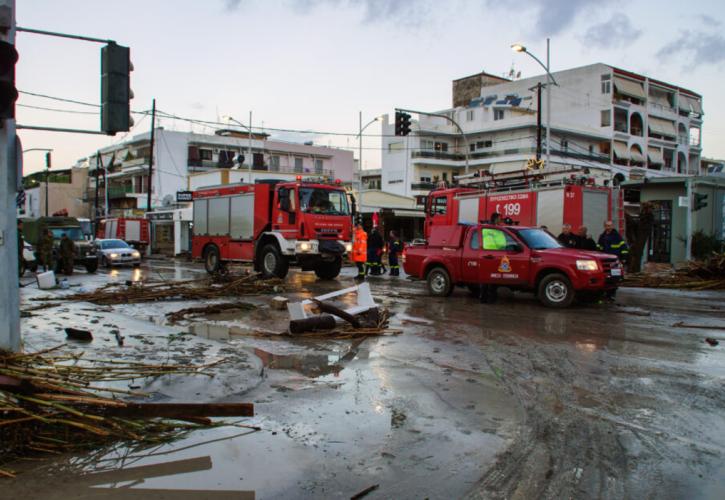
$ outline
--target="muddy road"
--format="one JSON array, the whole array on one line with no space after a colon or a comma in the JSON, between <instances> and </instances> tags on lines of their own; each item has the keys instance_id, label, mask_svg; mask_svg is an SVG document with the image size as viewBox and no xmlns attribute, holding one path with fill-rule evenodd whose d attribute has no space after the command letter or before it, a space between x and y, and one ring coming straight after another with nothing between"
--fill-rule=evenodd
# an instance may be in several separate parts
<instances>
[{"instance_id":1,"label":"muddy road","mask_svg":"<svg viewBox=\"0 0 725 500\"><path fill-rule=\"evenodd\" d=\"M183 356L193 349L200 357L234 353L236 374L186 393L180 385L156 379L150 389L161 398L254 403L257 416L245 423L265 429L248 435L233 427L194 432L172 444L149 447L118 446L86 455L24 465L25 475L4 485L7 498L125 498L152 494L191 498L347 498L375 484L380 486L365 498L598 498L725 498L725 383L724 330L725 294L623 289L614 303L575 306L562 312L545 308L531 295L501 291L498 304L482 305L463 288L444 300L427 296L424 285L386 276L369 278L375 300L396 310L390 327L405 330L399 335L354 342L255 336L262 332L282 332L287 322L286 313L267 308L268 296L249 299L265 307L249 312L213 316L167 326L162 314L194 303L123 305L98 314L98 322L126 320L137 331L149 326L147 350L162 350L168 333L185 334L186 341L166 345L167 354ZM140 270L124 269L72 276L71 281L89 288L111 281L144 277L177 280L203 276L200 267L171 261L145 263ZM296 300L353 285L353 269L346 268L338 281L320 282L310 273L290 272L287 297ZM51 309L26 322L29 345L39 348L66 340L48 325L55 320ZM117 347L107 344L102 353L127 355L135 346ZM717 329L671 327L678 322ZM706 337L721 341L716 347L704 342Z\"/></svg>"}]
</instances>

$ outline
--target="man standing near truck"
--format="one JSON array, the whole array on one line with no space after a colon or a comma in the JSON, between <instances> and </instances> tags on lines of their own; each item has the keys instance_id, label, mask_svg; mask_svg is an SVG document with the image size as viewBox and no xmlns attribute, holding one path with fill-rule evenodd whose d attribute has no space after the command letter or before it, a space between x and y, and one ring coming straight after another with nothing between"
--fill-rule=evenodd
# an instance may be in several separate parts
<instances>
[{"instance_id":1,"label":"man standing near truck","mask_svg":"<svg viewBox=\"0 0 725 500\"><path fill-rule=\"evenodd\" d=\"M396 231L390 231L390 239L388 243L388 252L390 268L390 276L400 276L399 271L400 268L398 260L398 255L402 250L402 244L398 238Z\"/></svg>"},{"instance_id":2,"label":"man standing near truck","mask_svg":"<svg viewBox=\"0 0 725 500\"><path fill-rule=\"evenodd\" d=\"M363 229L362 223L357 223L354 235L353 248L351 254L351 260L356 263L358 273L355 279L358 280L365 280L365 263L367 259L367 235Z\"/></svg>"},{"instance_id":3,"label":"man standing near truck","mask_svg":"<svg viewBox=\"0 0 725 500\"><path fill-rule=\"evenodd\" d=\"M60 249L60 257L62 262L63 272L66 275L73 275L74 255L77 247L75 243L72 239L68 238L67 234L63 233L61 238Z\"/></svg>"},{"instance_id":4,"label":"man standing near truck","mask_svg":"<svg viewBox=\"0 0 725 500\"><path fill-rule=\"evenodd\" d=\"M604 224L605 231L599 236L597 247L599 251L618 257L622 265L625 266L628 260L628 247L624 239L616 229L614 229L614 225L611 220L607 220ZM615 299L617 289L615 288L606 292L606 296L611 300Z\"/></svg>"},{"instance_id":5,"label":"man standing near truck","mask_svg":"<svg viewBox=\"0 0 725 500\"><path fill-rule=\"evenodd\" d=\"M366 266L367 266L366 273L369 269L371 275L377 276L382 274L382 263L381 259L384 242L383 238L379 233L376 226L374 226L368 238L367 244L368 248L368 258Z\"/></svg>"},{"instance_id":6,"label":"man standing near truck","mask_svg":"<svg viewBox=\"0 0 725 500\"><path fill-rule=\"evenodd\" d=\"M53 270L53 255L54 237L53 232L49 229L47 229L42 236L39 245L39 249L44 270L45 271Z\"/></svg>"},{"instance_id":7,"label":"man standing near truck","mask_svg":"<svg viewBox=\"0 0 725 500\"><path fill-rule=\"evenodd\" d=\"M506 247L506 240L503 232L495 229L482 228L482 249L487 250L504 250ZM498 286L493 284L482 284L479 285L479 302L489 304L496 302L497 298L497 290ZM498 226L504 225L499 213L493 213L491 217L491 224Z\"/></svg>"}]
</instances>

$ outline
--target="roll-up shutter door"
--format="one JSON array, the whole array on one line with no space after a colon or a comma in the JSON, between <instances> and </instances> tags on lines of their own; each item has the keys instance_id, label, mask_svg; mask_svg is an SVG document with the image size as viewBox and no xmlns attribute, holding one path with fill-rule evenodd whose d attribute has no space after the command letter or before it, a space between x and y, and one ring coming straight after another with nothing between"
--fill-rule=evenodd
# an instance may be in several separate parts
<instances>
[{"instance_id":1,"label":"roll-up shutter door","mask_svg":"<svg viewBox=\"0 0 725 500\"><path fill-rule=\"evenodd\" d=\"M610 218L608 210L609 202L609 195L607 191L593 190L583 190L583 225L586 226L591 234L596 234L603 226L604 221ZM574 232L579 228L572 228Z\"/></svg>"},{"instance_id":2,"label":"roll-up shutter door","mask_svg":"<svg viewBox=\"0 0 725 500\"><path fill-rule=\"evenodd\" d=\"M552 190L544 190L538 191L537 198L537 226L545 225L552 233L556 234L561 228L563 224L564 194L561 188Z\"/></svg>"}]
</instances>

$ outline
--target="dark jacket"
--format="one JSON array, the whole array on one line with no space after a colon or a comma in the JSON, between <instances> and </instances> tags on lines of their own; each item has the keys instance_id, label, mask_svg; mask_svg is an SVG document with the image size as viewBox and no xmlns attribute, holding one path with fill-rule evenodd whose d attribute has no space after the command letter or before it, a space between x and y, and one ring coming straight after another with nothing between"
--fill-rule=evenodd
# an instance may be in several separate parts
<instances>
[{"instance_id":1,"label":"dark jacket","mask_svg":"<svg viewBox=\"0 0 725 500\"><path fill-rule=\"evenodd\" d=\"M69 238L61 239L60 248L60 253L61 257L66 258L73 257L76 249L76 245L74 241Z\"/></svg>"},{"instance_id":2,"label":"dark jacket","mask_svg":"<svg viewBox=\"0 0 725 500\"><path fill-rule=\"evenodd\" d=\"M607 234L606 231L600 235L597 246L600 251L617 256L621 262L626 263L628 259L629 252L628 251L628 247L623 237L619 234L617 230L613 229L611 233Z\"/></svg>"},{"instance_id":3,"label":"dark jacket","mask_svg":"<svg viewBox=\"0 0 725 500\"><path fill-rule=\"evenodd\" d=\"M591 251L597 251L597 245L595 241L590 237L583 237L579 236L579 244L578 248L582 250Z\"/></svg>"},{"instance_id":4,"label":"dark jacket","mask_svg":"<svg viewBox=\"0 0 725 500\"><path fill-rule=\"evenodd\" d=\"M579 248L579 242L580 238L577 234L570 232L569 235L565 235L563 232L556 238L564 247L569 248Z\"/></svg>"},{"instance_id":5,"label":"dark jacket","mask_svg":"<svg viewBox=\"0 0 725 500\"><path fill-rule=\"evenodd\" d=\"M383 238L378 231L372 231L368 237L368 249L380 249L384 248L384 242Z\"/></svg>"},{"instance_id":6,"label":"dark jacket","mask_svg":"<svg viewBox=\"0 0 725 500\"><path fill-rule=\"evenodd\" d=\"M388 250L389 254L393 255L397 255L399 253L403 250L403 245L398 238L393 237L389 240L388 245Z\"/></svg>"}]
</instances>

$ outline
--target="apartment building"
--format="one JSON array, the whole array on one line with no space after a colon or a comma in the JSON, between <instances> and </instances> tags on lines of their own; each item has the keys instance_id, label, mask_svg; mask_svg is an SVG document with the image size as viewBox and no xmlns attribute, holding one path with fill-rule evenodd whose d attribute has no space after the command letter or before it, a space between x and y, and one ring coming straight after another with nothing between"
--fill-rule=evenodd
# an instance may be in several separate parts
<instances>
[{"instance_id":1,"label":"apartment building","mask_svg":"<svg viewBox=\"0 0 725 500\"><path fill-rule=\"evenodd\" d=\"M511 81L483 73L453 81L453 108L433 112L446 118L421 114L414 118L409 136L395 137L393 123L386 117L383 123L382 190L421 199L436 185L464 172L485 171L493 174L522 170L537 154L539 111L541 115L541 158L546 161L546 122L550 121L550 167L577 167L595 178L598 184L650 177L696 174L700 171L701 135L703 116L702 97L693 91L604 64L595 64L553 73L557 85L551 85L551 115L548 114L546 88L542 90L541 108L538 104L537 86L547 84L547 75Z\"/></svg>"},{"instance_id":2,"label":"apartment building","mask_svg":"<svg viewBox=\"0 0 725 500\"><path fill-rule=\"evenodd\" d=\"M155 131L151 193L151 209L176 207L176 193L190 189L189 176L204 178L204 186L229 176L230 171L234 171L234 178L246 182L253 182L257 179L282 179L292 180L298 175L337 179L347 183L351 182L353 174L353 152L315 145L310 143L300 144L271 140L269 134L257 132L250 133L233 130L219 130L212 134L171 131L158 127ZM95 206L97 195L102 208L107 195L110 214L122 216L141 215L146 212L149 188L148 177L149 161L151 157L151 131L134 136L126 142L105 148L89 156L90 171L84 201ZM244 157L240 165L240 156Z\"/></svg>"}]
</instances>

